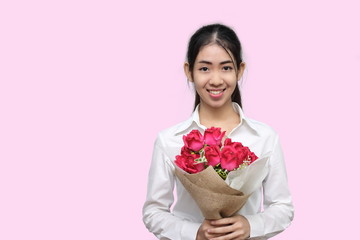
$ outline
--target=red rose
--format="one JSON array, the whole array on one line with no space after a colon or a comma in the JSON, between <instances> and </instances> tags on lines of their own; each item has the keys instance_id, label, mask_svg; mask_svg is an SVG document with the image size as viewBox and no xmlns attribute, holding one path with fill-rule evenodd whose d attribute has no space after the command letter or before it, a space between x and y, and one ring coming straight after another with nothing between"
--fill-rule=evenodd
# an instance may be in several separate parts
<instances>
[{"instance_id":1,"label":"red rose","mask_svg":"<svg viewBox=\"0 0 360 240\"><path fill-rule=\"evenodd\" d=\"M221 152L221 167L229 171L231 171L243 164L245 159L247 159L248 153L247 149L243 147L240 147L241 143L236 143L236 142L230 145L224 146Z\"/></svg>"},{"instance_id":2,"label":"red rose","mask_svg":"<svg viewBox=\"0 0 360 240\"><path fill-rule=\"evenodd\" d=\"M207 160L208 164L214 167L215 166L220 163L220 150L219 146L215 145L213 146L208 146L204 149L205 153L205 157Z\"/></svg>"},{"instance_id":3,"label":"red rose","mask_svg":"<svg viewBox=\"0 0 360 240\"><path fill-rule=\"evenodd\" d=\"M201 133L197 130L193 130L188 134L183 136L183 140L186 147L191 150L197 152L204 147L204 139Z\"/></svg>"},{"instance_id":4,"label":"red rose","mask_svg":"<svg viewBox=\"0 0 360 240\"><path fill-rule=\"evenodd\" d=\"M247 161L248 153L249 153L247 149L247 148L244 147L239 150L237 150L238 160L238 167L242 164L243 164L246 159Z\"/></svg>"},{"instance_id":5,"label":"red rose","mask_svg":"<svg viewBox=\"0 0 360 240\"><path fill-rule=\"evenodd\" d=\"M240 158L241 158L241 151L237 151L234 147L230 146L224 146L221 152L221 167L226 170L231 171L239 167L239 166L242 162Z\"/></svg>"},{"instance_id":6,"label":"red rose","mask_svg":"<svg viewBox=\"0 0 360 240\"><path fill-rule=\"evenodd\" d=\"M247 158L249 161L248 165L249 164L253 163L257 158L258 160L258 158L253 152L252 153L248 147L243 147L246 149L247 153Z\"/></svg>"},{"instance_id":7,"label":"red rose","mask_svg":"<svg viewBox=\"0 0 360 240\"><path fill-rule=\"evenodd\" d=\"M242 149L244 146L239 142L231 142L233 141L229 138L227 138L226 140L225 138L224 146L230 146L236 149L236 151L242 151Z\"/></svg>"},{"instance_id":8,"label":"red rose","mask_svg":"<svg viewBox=\"0 0 360 240\"><path fill-rule=\"evenodd\" d=\"M181 154L179 155L187 156L192 154L190 149L189 149L185 146L184 145L181 149Z\"/></svg>"},{"instance_id":9,"label":"red rose","mask_svg":"<svg viewBox=\"0 0 360 240\"><path fill-rule=\"evenodd\" d=\"M196 163L195 160L196 159L200 157L200 155L198 154L191 154L189 155L177 155L176 158L175 162L177 165L178 166L185 171L192 174L193 173L197 173L205 169L204 163Z\"/></svg>"},{"instance_id":10,"label":"red rose","mask_svg":"<svg viewBox=\"0 0 360 240\"><path fill-rule=\"evenodd\" d=\"M211 128L206 129L204 134L204 138L205 144L212 146L212 145L216 145L220 146L222 145L221 141L225 134L225 131L223 132L222 133L220 128L211 127Z\"/></svg>"},{"instance_id":11,"label":"red rose","mask_svg":"<svg viewBox=\"0 0 360 240\"><path fill-rule=\"evenodd\" d=\"M222 168L226 169L229 171L231 171L237 168L245 162L248 164L250 164L255 161L258 157L252 152L250 150L248 147L244 147L241 143L237 142L232 142L231 139L226 139L224 145L225 145L221 153L221 164Z\"/></svg>"}]
</instances>

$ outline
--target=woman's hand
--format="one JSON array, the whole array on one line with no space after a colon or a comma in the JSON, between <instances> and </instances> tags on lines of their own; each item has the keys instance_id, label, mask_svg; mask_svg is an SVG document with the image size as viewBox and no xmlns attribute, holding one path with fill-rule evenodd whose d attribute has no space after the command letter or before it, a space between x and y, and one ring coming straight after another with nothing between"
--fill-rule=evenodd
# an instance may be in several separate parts
<instances>
[{"instance_id":1,"label":"woman's hand","mask_svg":"<svg viewBox=\"0 0 360 240\"><path fill-rule=\"evenodd\" d=\"M217 234L209 233L209 230L214 228L214 226L210 224L211 220L207 220L205 219L198 230L196 240L208 240L217 237L221 236L221 234Z\"/></svg>"},{"instance_id":2,"label":"woman's hand","mask_svg":"<svg viewBox=\"0 0 360 240\"><path fill-rule=\"evenodd\" d=\"M210 220L205 220L199 229L198 233L198 237L200 232L200 236L206 238L197 238L197 240L207 239L216 240L244 240L250 236L250 225L248 221L245 217L241 216L233 216L235 217L223 218L223 219L208 221Z\"/></svg>"}]
</instances>

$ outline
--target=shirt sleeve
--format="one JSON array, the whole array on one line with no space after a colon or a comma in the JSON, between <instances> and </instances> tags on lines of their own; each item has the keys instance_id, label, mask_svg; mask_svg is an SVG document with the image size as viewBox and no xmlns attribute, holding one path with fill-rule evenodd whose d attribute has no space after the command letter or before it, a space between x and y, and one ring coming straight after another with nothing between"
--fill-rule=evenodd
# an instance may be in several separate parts
<instances>
[{"instance_id":1,"label":"shirt sleeve","mask_svg":"<svg viewBox=\"0 0 360 240\"><path fill-rule=\"evenodd\" d=\"M260 213L252 215L245 215L250 224L251 230L250 237L254 239L267 239L285 230L290 224L294 215L294 210L288 184L286 169L282 150L279 142L279 138L277 136L273 150L274 149L269 161L269 172L263 183L263 191L264 211Z\"/></svg>"},{"instance_id":2,"label":"shirt sleeve","mask_svg":"<svg viewBox=\"0 0 360 240\"><path fill-rule=\"evenodd\" d=\"M154 234L159 239L166 240L164 239L178 240L192 240L196 239L197 232L201 224L188 221L175 216L171 213L170 208L174 201L173 191L174 187L174 169L169 158L165 153L159 136L155 142L154 150L148 178L148 184L146 201L143 207L143 221L148 230Z\"/></svg>"}]
</instances>

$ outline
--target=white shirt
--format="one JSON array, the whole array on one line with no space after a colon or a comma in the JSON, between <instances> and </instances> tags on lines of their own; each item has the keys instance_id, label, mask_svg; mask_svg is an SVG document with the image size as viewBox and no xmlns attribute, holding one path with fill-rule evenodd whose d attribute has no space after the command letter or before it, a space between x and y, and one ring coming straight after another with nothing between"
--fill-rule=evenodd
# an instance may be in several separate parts
<instances>
[{"instance_id":1,"label":"white shirt","mask_svg":"<svg viewBox=\"0 0 360 240\"><path fill-rule=\"evenodd\" d=\"M189 119L181 123L160 132L155 142L152 161L149 173L147 198L143 208L143 220L147 228L160 239L183 240L194 240L200 226L204 219L200 210L188 192L174 174L174 164L175 156L180 154L180 149L184 145L182 136L197 128L203 134L206 127L200 124L198 106ZM269 126L245 117L238 103L233 103L234 110L240 115L240 123L227 137L248 147L260 158L266 154L270 153L268 164L269 171L263 182L262 187L255 191L249 198L238 214L243 215L249 221L251 229L250 237L254 239L266 239L279 233L289 226L293 218L294 211L290 193L288 187L286 170L278 135ZM177 201L173 207L174 197L173 191L175 185Z\"/></svg>"}]
</instances>

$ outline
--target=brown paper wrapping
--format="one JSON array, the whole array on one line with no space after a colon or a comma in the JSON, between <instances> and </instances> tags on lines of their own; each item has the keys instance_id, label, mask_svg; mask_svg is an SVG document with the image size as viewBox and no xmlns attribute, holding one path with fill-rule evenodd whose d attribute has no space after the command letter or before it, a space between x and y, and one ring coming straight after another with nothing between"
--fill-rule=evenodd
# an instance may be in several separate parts
<instances>
[{"instance_id":1,"label":"brown paper wrapping","mask_svg":"<svg viewBox=\"0 0 360 240\"><path fill-rule=\"evenodd\" d=\"M250 195L245 195L241 192L230 187L216 172L211 165L204 170L195 174L191 174L187 173L175 167L175 173L187 191L188 191L199 207L205 219L218 219L232 216L241 209L241 208L246 202Z\"/></svg>"}]
</instances>

